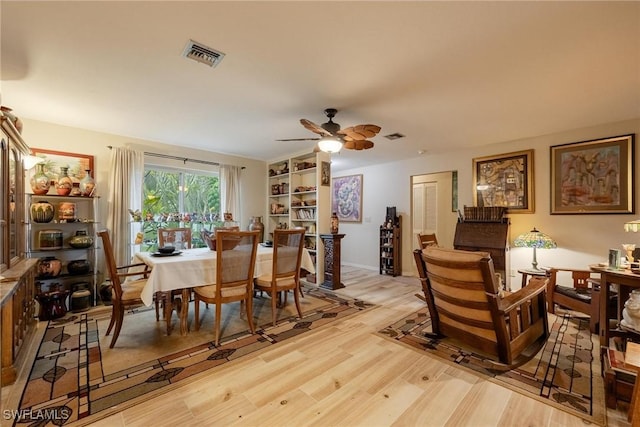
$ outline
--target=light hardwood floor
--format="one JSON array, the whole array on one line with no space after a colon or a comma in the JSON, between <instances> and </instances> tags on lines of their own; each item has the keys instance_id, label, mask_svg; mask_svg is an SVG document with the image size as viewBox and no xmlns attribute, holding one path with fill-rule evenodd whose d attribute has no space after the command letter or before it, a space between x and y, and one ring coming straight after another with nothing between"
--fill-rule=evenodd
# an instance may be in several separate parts
<instances>
[{"instance_id":1,"label":"light hardwood floor","mask_svg":"<svg viewBox=\"0 0 640 427\"><path fill-rule=\"evenodd\" d=\"M377 336L375 332L424 304L413 295L420 290L417 278L381 276L376 272L345 267L343 271L346 287L338 293L375 303L377 307L275 346L259 355L230 363L210 374L205 374L188 384L93 423L92 426L190 426L194 425L283 426L530 426L585 426L583 420L446 364L421 353ZM609 410L608 426L628 426L625 412Z\"/></svg>"}]
</instances>

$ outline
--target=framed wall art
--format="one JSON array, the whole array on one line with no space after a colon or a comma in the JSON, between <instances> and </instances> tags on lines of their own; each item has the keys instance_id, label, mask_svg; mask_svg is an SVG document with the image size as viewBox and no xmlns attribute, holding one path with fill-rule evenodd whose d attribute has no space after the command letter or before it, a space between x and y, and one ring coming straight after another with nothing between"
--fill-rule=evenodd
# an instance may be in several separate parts
<instances>
[{"instance_id":1,"label":"framed wall art","mask_svg":"<svg viewBox=\"0 0 640 427\"><path fill-rule=\"evenodd\" d=\"M347 222L362 222L362 205L363 175L355 175L333 178L332 183L332 212L336 212L340 221Z\"/></svg>"},{"instance_id":2,"label":"framed wall art","mask_svg":"<svg viewBox=\"0 0 640 427\"><path fill-rule=\"evenodd\" d=\"M321 185L324 186L330 186L331 179L330 166L330 162L325 161L321 161Z\"/></svg>"},{"instance_id":3,"label":"framed wall art","mask_svg":"<svg viewBox=\"0 0 640 427\"><path fill-rule=\"evenodd\" d=\"M44 172L56 178L60 175L62 167L67 167L69 176L74 177L80 180L86 175L86 171L89 170L95 174L94 165L94 156L90 155L81 154L33 148L31 150L35 156L43 158Z\"/></svg>"},{"instance_id":4,"label":"framed wall art","mask_svg":"<svg viewBox=\"0 0 640 427\"><path fill-rule=\"evenodd\" d=\"M506 207L510 213L534 213L533 164L533 150L521 151L473 159L473 189L474 207Z\"/></svg>"},{"instance_id":5,"label":"framed wall art","mask_svg":"<svg viewBox=\"0 0 640 427\"><path fill-rule=\"evenodd\" d=\"M551 164L551 214L626 214L635 213L634 206L635 193L634 188L634 134L621 136L550 146Z\"/></svg>"}]
</instances>

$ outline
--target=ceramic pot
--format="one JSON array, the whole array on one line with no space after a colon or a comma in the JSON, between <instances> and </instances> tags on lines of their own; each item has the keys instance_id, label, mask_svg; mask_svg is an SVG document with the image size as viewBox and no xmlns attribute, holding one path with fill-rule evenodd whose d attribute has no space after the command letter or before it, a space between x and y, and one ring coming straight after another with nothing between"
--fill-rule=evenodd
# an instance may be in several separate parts
<instances>
[{"instance_id":1,"label":"ceramic pot","mask_svg":"<svg viewBox=\"0 0 640 427\"><path fill-rule=\"evenodd\" d=\"M61 202L58 206L58 219L61 221L76 221L76 204L71 202Z\"/></svg>"},{"instance_id":2,"label":"ceramic pot","mask_svg":"<svg viewBox=\"0 0 640 427\"><path fill-rule=\"evenodd\" d=\"M54 257L46 257L39 260L38 266L38 277L42 279L47 278L52 278L56 277L60 274L62 267L61 261Z\"/></svg>"},{"instance_id":3,"label":"ceramic pot","mask_svg":"<svg viewBox=\"0 0 640 427\"><path fill-rule=\"evenodd\" d=\"M330 232L333 234L337 234L339 231L339 219L336 212L334 212L331 217L330 224Z\"/></svg>"},{"instance_id":4,"label":"ceramic pot","mask_svg":"<svg viewBox=\"0 0 640 427\"><path fill-rule=\"evenodd\" d=\"M95 181L91 175L91 170L86 170L86 174L80 182L80 189L82 196L88 197L93 196L95 189Z\"/></svg>"},{"instance_id":5,"label":"ceramic pot","mask_svg":"<svg viewBox=\"0 0 640 427\"><path fill-rule=\"evenodd\" d=\"M55 211L53 205L46 201L39 201L31 204L30 209L30 213L32 221L39 223L47 223L53 220Z\"/></svg>"},{"instance_id":6,"label":"ceramic pot","mask_svg":"<svg viewBox=\"0 0 640 427\"><path fill-rule=\"evenodd\" d=\"M62 230L57 230L43 230L39 232L39 248L42 250L57 250L62 248L63 240L63 234Z\"/></svg>"},{"instance_id":7,"label":"ceramic pot","mask_svg":"<svg viewBox=\"0 0 640 427\"><path fill-rule=\"evenodd\" d=\"M56 188L58 195L64 196L68 196L71 192L73 185L73 180L69 177L68 172L68 167L61 167L61 173L57 183Z\"/></svg>"},{"instance_id":8,"label":"ceramic pot","mask_svg":"<svg viewBox=\"0 0 640 427\"><path fill-rule=\"evenodd\" d=\"M100 298L104 305L111 305L112 301L112 285L109 279L107 279L102 283L99 288L99 292Z\"/></svg>"},{"instance_id":9,"label":"ceramic pot","mask_svg":"<svg viewBox=\"0 0 640 427\"><path fill-rule=\"evenodd\" d=\"M38 163L36 166L36 171L33 177L31 178L30 183L33 193L37 195L46 195L50 188L51 183L50 178L44 171L44 164Z\"/></svg>"},{"instance_id":10,"label":"ceramic pot","mask_svg":"<svg viewBox=\"0 0 640 427\"><path fill-rule=\"evenodd\" d=\"M43 320L50 320L62 317L66 314L67 310L65 302L69 292L65 290L56 291L40 294L35 296L40 306L38 319Z\"/></svg>"},{"instance_id":11,"label":"ceramic pot","mask_svg":"<svg viewBox=\"0 0 640 427\"><path fill-rule=\"evenodd\" d=\"M69 274L74 275L79 275L88 274L91 269L90 263L86 260L76 260L70 261L67 265L67 270Z\"/></svg>"},{"instance_id":12,"label":"ceramic pot","mask_svg":"<svg viewBox=\"0 0 640 427\"><path fill-rule=\"evenodd\" d=\"M83 230L78 230L75 235L69 239L69 245L74 248L81 249L88 248L93 245L94 241L93 237L87 235L87 232Z\"/></svg>"},{"instance_id":13,"label":"ceramic pot","mask_svg":"<svg viewBox=\"0 0 640 427\"><path fill-rule=\"evenodd\" d=\"M261 220L261 216L250 217L249 231L259 231L259 242L263 242L264 232L264 225Z\"/></svg>"}]
</instances>

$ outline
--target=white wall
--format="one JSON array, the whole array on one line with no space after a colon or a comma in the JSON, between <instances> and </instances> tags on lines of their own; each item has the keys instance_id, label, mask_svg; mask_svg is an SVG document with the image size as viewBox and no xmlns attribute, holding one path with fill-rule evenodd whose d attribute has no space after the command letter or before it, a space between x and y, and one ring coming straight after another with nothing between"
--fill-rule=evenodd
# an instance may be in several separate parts
<instances>
[{"instance_id":1,"label":"white wall","mask_svg":"<svg viewBox=\"0 0 640 427\"><path fill-rule=\"evenodd\" d=\"M396 206L398 213L403 216L403 244L402 263L404 275L416 275L411 252L417 244L410 228L410 197L411 193L410 176L452 170L458 170L459 207L473 206L472 189L472 158L493 155L534 148L534 200L535 212L531 214L510 214L511 239L535 226L555 239L559 249L538 250L538 261L541 266L576 267L585 268L590 264L606 260L609 247L621 249L621 243L640 243L640 234L626 233L622 230L624 222L638 218L637 207L635 215L618 214L602 215L550 215L550 146L633 133L640 136L640 117L634 120L597 126L454 152L417 156L411 160L343 171L335 176L363 174L363 223L340 223L340 232L347 234L342 242L342 263L377 270L379 257L378 236L379 226L384 219L387 206ZM530 267L532 251L525 248L511 248L511 270ZM636 173L636 201L640 192ZM635 165L640 155L636 149ZM428 149L429 144L426 140L422 145ZM520 281L518 276L512 283L516 284Z\"/></svg>"},{"instance_id":2,"label":"white wall","mask_svg":"<svg viewBox=\"0 0 640 427\"><path fill-rule=\"evenodd\" d=\"M108 193L107 187L111 152L108 146L132 148L145 151L246 167L242 173L241 192L243 211L240 218L233 218L240 222L242 228L246 229L249 223L249 217L264 215L266 203L265 184L265 162L199 150L173 146L154 142L68 127L34 120L23 119L24 123L23 138L30 147L91 155L95 156L93 176L96 180L96 192L100 198L101 223L106 226L107 199ZM186 165L181 161L171 160L149 157L148 161L154 164L181 167ZM187 161L186 167L193 170L203 170L209 166Z\"/></svg>"}]
</instances>

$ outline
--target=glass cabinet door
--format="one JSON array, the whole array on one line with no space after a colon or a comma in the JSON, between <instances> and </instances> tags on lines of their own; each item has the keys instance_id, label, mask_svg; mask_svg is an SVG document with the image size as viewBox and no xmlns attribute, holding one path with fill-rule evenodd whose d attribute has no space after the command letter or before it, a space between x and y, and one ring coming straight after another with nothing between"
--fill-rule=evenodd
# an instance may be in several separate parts
<instances>
[{"instance_id":1,"label":"glass cabinet door","mask_svg":"<svg viewBox=\"0 0 640 427\"><path fill-rule=\"evenodd\" d=\"M8 210L9 208L7 199L1 196L0 201L0 272L1 272L8 268L7 262L9 258L5 255L8 253L9 244L8 233ZM8 142L2 133L2 138L0 141L0 189L4 189L6 185L4 185L8 178L7 167L6 167L8 159Z\"/></svg>"}]
</instances>

